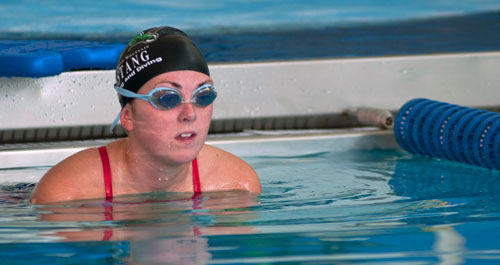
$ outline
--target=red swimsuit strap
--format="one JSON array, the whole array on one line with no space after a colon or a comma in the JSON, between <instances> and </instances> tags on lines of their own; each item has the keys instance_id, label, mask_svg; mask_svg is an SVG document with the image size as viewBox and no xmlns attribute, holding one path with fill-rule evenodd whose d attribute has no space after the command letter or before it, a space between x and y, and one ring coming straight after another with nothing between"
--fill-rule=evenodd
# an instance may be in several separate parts
<instances>
[{"instance_id":1,"label":"red swimsuit strap","mask_svg":"<svg viewBox=\"0 0 500 265\"><path fill-rule=\"evenodd\" d=\"M193 169L192 171L193 179L193 188L195 195L201 193L201 187L199 175L197 159L196 158L192 161L192 165Z\"/></svg>"},{"instance_id":2,"label":"red swimsuit strap","mask_svg":"<svg viewBox=\"0 0 500 265\"><path fill-rule=\"evenodd\" d=\"M102 146L98 148L100 155L102 163L104 178L104 182L106 198L106 201L112 201L113 196L112 185L111 171L109 159L107 151L105 146Z\"/></svg>"},{"instance_id":3,"label":"red swimsuit strap","mask_svg":"<svg viewBox=\"0 0 500 265\"><path fill-rule=\"evenodd\" d=\"M113 193L112 190L112 186L111 171L109 159L107 151L105 145L98 148L102 164L103 172L104 176L104 180L106 199L107 202L112 202ZM105 221L113 221L113 209L111 205L105 205ZM104 232L103 240L108 241L112 238L113 232L111 228L107 228Z\"/></svg>"},{"instance_id":4,"label":"red swimsuit strap","mask_svg":"<svg viewBox=\"0 0 500 265\"><path fill-rule=\"evenodd\" d=\"M198 166L197 159L195 158L192 162L193 172L192 170L193 180L193 186L194 194L192 197L193 205L193 209L199 209L200 207L201 201L200 197L201 191L201 186L200 182ZM194 225L196 226L193 226L193 235L196 236L201 236L202 234L198 226Z\"/></svg>"}]
</instances>

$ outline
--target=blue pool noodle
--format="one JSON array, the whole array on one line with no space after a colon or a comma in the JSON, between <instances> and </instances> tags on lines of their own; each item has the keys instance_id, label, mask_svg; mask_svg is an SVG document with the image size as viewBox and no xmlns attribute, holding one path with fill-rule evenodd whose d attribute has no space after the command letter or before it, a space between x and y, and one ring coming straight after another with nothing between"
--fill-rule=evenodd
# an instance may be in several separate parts
<instances>
[{"instance_id":1,"label":"blue pool noodle","mask_svg":"<svg viewBox=\"0 0 500 265\"><path fill-rule=\"evenodd\" d=\"M57 75L65 71L95 69L115 69L118 59L126 44L116 43L106 43L83 41L41 40L4 40L0 42L0 76L7 77L41 77Z\"/></svg>"}]
</instances>

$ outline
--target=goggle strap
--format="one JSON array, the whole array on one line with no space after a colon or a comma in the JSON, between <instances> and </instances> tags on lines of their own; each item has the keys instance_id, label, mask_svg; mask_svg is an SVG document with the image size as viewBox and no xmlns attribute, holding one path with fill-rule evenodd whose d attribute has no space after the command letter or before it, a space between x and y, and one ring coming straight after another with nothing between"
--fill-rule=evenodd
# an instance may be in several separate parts
<instances>
[{"instance_id":1,"label":"goggle strap","mask_svg":"<svg viewBox=\"0 0 500 265\"><path fill-rule=\"evenodd\" d=\"M149 98L145 95L143 95L135 93L123 88L116 86L115 87L115 88L120 95L131 98Z\"/></svg>"},{"instance_id":2,"label":"goggle strap","mask_svg":"<svg viewBox=\"0 0 500 265\"><path fill-rule=\"evenodd\" d=\"M120 120L121 112L121 110L116 117L111 125L110 130L111 133L113 133L114 129L117 125Z\"/></svg>"},{"instance_id":3,"label":"goggle strap","mask_svg":"<svg viewBox=\"0 0 500 265\"><path fill-rule=\"evenodd\" d=\"M157 104L152 101L153 95L158 88L153 90L147 95L134 93L117 85L113 86L119 94L125 97L132 98L136 98L148 101L157 109L163 109L155 105ZM199 87L194 91L190 100L189 101L185 101L180 94L179 90L168 88L161 88L170 91L180 97L182 103L193 103L199 106L203 105L198 105L197 100L197 95L206 88L210 88L210 89L214 95L214 100L217 96L217 93L212 84L206 84ZM118 123L120 114L118 116L113 123L111 129L110 127L111 132Z\"/></svg>"}]
</instances>

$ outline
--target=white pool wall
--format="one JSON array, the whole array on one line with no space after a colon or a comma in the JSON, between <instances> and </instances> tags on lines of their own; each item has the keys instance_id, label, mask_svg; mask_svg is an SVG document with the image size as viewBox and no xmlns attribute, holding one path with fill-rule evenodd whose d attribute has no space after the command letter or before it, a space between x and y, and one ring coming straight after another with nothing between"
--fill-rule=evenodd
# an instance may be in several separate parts
<instances>
[{"instance_id":1,"label":"white pool wall","mask_svg":"<svg viewBox=\"0 0 500 265\"><path fill-rule=\"evenodd\" d=\"M296 115L310 115L330 113L339 113L361 107L372 107L395 110L411 98L422 97L473 107L484 107L499 106L500 98L500 51L486 53L469 53L438 55L333 59L248 63L210 64L211 75L215 82L219 95L215 104L213 118L218 119L273 117ZM108 71L89 71L67 72L57 76L38 78L0 78L0 130L80 126L110 125L120 109L114 87L114 71Z\"/></svg>"}]
</instances>

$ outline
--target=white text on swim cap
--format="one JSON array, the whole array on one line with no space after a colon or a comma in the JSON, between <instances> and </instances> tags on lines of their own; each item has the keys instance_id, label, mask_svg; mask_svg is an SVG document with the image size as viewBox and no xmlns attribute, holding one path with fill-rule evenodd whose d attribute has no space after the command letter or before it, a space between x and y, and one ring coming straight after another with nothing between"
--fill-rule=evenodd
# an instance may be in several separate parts
<instances>
[{"instance_id":1,"label":"white text on swim cap","mask_svg":"<svg viewBox=\"0 0 500 265\"><path fill-rule=\"evenodd\" d=\"M119 67L116 72L117 76L117 80L121 80L126 83L129 79L135 75L135 73L140 71L155 63L161 62L163 58L159 57L151 60L148 51L148 45L138 50L131 54L127 55L123 61L119 65Z\"/></svg>"},{"instance_id":2,"label":"white text on swim cap","mask_svg":"<svg viewBox=\"0 0 500 265\"><path fill-rule=\"evenodd\" d=\"M148 61L143 64L136 67L136 71L138 72L142 70L155 63L163 62L162 61L162 57L158 57L154 59Z\"/></svg>"},{"instance_id":3,"label":"white text on swim cap","mask_svg":"<svg viewBox=\"0 0 500 265\"><path fill-rule=\"evenodd\" d=\"M145 48L136 51L133 53L126 56L124 60L120 63L119 67L119 71L118 73L120 78L122 78L132 72L134 68L150 60L149 59L148 49L143 49L148 47L143 47Z\"/></svg>"}]
</instances>

